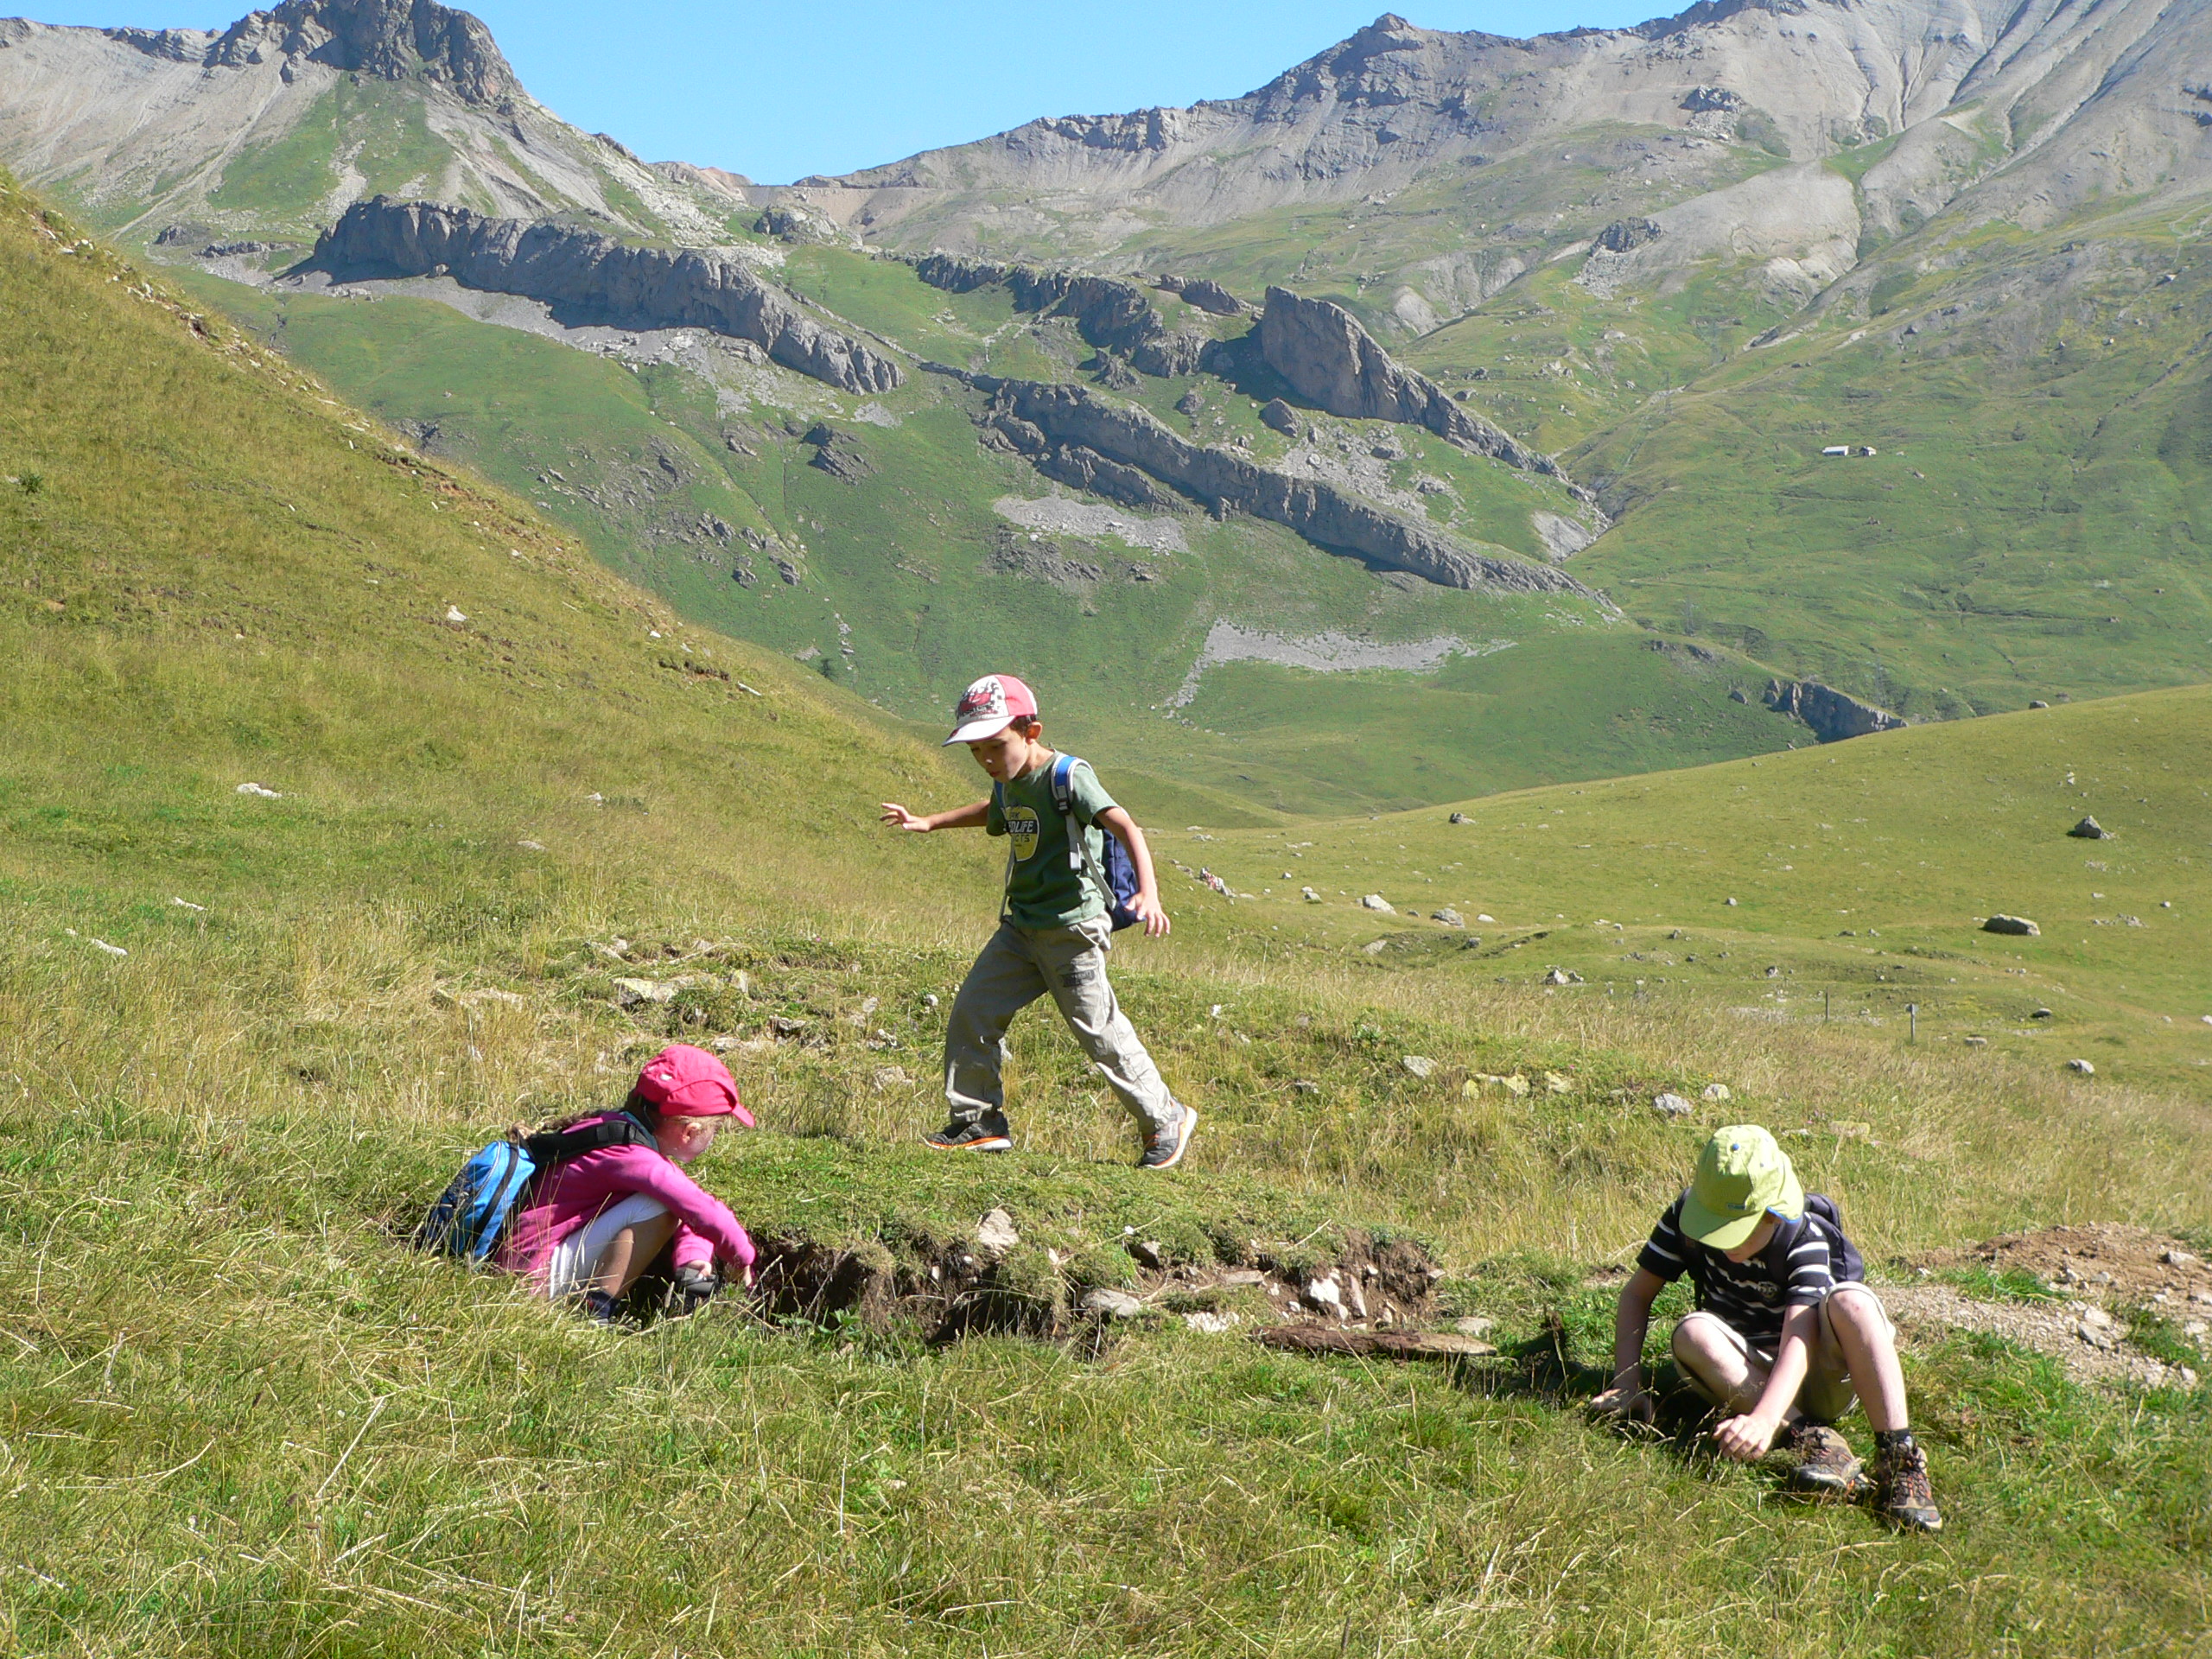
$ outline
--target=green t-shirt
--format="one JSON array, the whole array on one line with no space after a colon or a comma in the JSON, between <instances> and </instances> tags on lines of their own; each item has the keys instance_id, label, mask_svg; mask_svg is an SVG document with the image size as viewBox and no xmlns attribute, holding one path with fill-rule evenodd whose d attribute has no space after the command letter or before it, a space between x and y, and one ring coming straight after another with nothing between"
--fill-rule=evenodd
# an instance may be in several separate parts
<instances>
[{"instance_id":1,"label":"green t-shirt","mask_svg":"<svg viewBox=\"0 0 2212 1659\"><path fill-rule=\"evenodd\" d=\"M1051 776L1053 759L994 790L986 825L988 835L1011 836L1013 844L1007 891L1007 913L1015 925L1032 930L1068 926L1104 913L1108 903L1082 866L1071 866L1066 824L1053 801ZM1071 801L1094 861L1103 862L1104 831L1096 827L1097 816L1116 806L1086 762L1076 760L1068 777Z\"/></svg>"}]
</instances>

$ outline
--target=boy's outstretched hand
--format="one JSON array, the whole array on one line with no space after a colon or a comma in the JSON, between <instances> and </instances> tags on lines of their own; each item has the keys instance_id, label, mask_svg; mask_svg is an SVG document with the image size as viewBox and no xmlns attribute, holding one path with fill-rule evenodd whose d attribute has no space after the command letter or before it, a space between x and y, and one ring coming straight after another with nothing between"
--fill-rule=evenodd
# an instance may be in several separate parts
<instances>
[{"instance_id":1,"label":"boy's outstretched hand","mask_svg":"<svg viewBox=\"0 0 2212 1659\"><path fill-rule=\"evenodd\" d=\"M904 830L927 833L932 826L927 816L914 813L900 803L880 803L882 823Z\"/></svg>"},{"instance_id":2,"label":"boy's outstretched hand","mask_svg":"<svg viewBox=\"0 0 2212 1659\"><path fill-rule=\"evenodd\" d=\"M1148 937L1160 938L1168 934L1173 925L1156 895L1141 891L1130 902L1130 908L1134 911Z\"/></svg>"},{"instance_id":3,"label":"boy's outstretched hand","mask_svg":"<svg viewBox=\"0 0 2212 1659\"><path fill-rule=\"evenodd\" d=\"M1737 1461L1751 1462L1764 1457L1770 1449L1781 1426L1754 1413L1731 1417L1719 1425L1713 1431L1713 1439L1722 1453Z\"/></svg>"}]
</instances>

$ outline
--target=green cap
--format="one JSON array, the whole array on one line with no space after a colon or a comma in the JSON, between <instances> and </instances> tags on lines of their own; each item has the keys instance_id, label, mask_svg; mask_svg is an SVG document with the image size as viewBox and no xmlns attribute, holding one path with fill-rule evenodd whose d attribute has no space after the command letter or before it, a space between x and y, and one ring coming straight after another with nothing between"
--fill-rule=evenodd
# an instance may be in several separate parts
<instances>
[{"instance_id":1,"label":"green cap","mask_svg":"<svg viewBox=\"0 0 2212 1659\"><path fill-rule=\"evenodd\" d=\"M1770 1211L1786 1219L1796 1219L1804 1213L1804 1194L1789 1160L1769 1130L1755 1125L1738 1125L1716 1130L1701 1152L1692 1185L1683 1201L1680 1225L1684 1236L1723 1252L1740 1246L1756 1230L1763 1216Z\"/></svg>"}]
</instances>

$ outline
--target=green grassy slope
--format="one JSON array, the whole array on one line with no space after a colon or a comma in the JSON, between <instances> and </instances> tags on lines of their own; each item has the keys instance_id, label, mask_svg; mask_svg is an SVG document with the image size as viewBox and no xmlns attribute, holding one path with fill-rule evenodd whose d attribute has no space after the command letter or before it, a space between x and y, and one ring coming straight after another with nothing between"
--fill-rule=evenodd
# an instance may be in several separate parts
<instances>
[{"instance_id":1,"label":"green grassy slope","mask_svg":"<svg viewBox=\"0 0 2212 1659\"><path fill-rule=\"evenodd\" d=\"M1051 689L1056 728L1088 755L1160 779L1148 793L1170 817L1396 806L1492 788L1779 748L1799 728L1727 701L1728 678L1673 672L1638 652L1644 637L1580 603L1448 589L1378 575L1270 524L1240 518L1217 524L1193 508L1170 515L1188 551L1161 556L1105 536L1050 535L1032 542L993 507L1046 488L1027 464L977 448L965 394L928 375L874 403L896 426L852 419L850 404L793 376L766 376L744 406L717 401L700 379L665 365L634 369L416 300L257 293L202 276L191 287L364 406L537 504L620 573L657 591L692 620L815 663L836 683L905 718L933 725L950 694L989 665L1010 668ZM1346 676L1239 665L1231 677L1269 686L1264 696L1205 695L1173 728L1162 721L1217 619L1296 639L1335 632L1382 642L1457 637L1475 646L1510 639L1520 648L1483 668ZM881 328L918 323L942 329L941 355L1006 368L1005 302L930 290L901 265L818 248L793 254L802 286ZM1418 435L1403 435L1395 482L1431 476L1451 488L1432 497L1458 533L1541 557L1531 512L1573 509L1562 490ZM1203 376L1143 388L1161 418L1208 442L1244 442L1264 460L1287 446L1256 420L1257 404ZM854 436L876 471L855 484L814 468L799 435L823 415ZM696 528L703 517L776 538L805 575L792 587L737 539L718 543ZM1416 740L1343 764L1342 739L1379 719ZM1039 560L1092 567L1102 579L1054 580ZM1173 405L1202 383L1208 406L1193 420ZM1071 378L1072 353L1027 371ZM748 588L730 579L741 563L760 578ZM1735 680L1757 685L1763 672L1740 664ZM1341 423L1364 450L1365 428ZM1196 789L1198 805L1167 807Z\"/></svg>"},{"instance_id":2,"label":"green grassy slope","mask_svg":"<svg viewBox=\"0 0 2212 1659\"><path fill-rule=\"evenodd\" d=\"M497 491L410 454L246 337L196 334L173 299L105 254L72 254L13 190L0 196L0 637L17 669L0 696L0 1446L13 1494L0 1519L0 1640L27 1654L1109 1651L1738 1652L1783 1640L1944 1655L2193 1641L2207 1588L2212 1406L2204 1389L2101 1392L2005 1344L1954 1337L1915 1346L1909 1376L1952 1522L1942 1541L1885 1540L1863 1512L1780 1506L1770 1473L1691 1464L1581 1423L1607 1295L1587 1275L1627 1247L1681 1177L1700 1131L1656 1119L1635 1096L1728 1077L1745 1112L1781 1124L1871 1116L1884 1143L1825 1135L1799 1147L1808 1180L1843 1197L1875 1259L2068 1213L2205 1229L2202 1109L2123 1086L2083 1089L1994 1054L1976 1071L1854 1030L1713 1022L1700 1008L1579 1003L1285 948L1179 896L1177 936L1117 950L1116 982L1206 1132L1173 1179L1140 1180L1117 1110L1046 1020L1018 1024L1010 1075L1025 1150L1004 1164L947 1166L915 1148L947 996L989 913L991 848L870 831L868 802L894 789L946 800L970 785L804 671L676 619ZM764 1132L723 1141L699 1173L760 1228L908 1253L965 1238L986 1205L1007 1205L1024 1234L1023 1281L1045 1298L1128 1272L1124 1228L1210 1265L1263 1242L1323 1262L1354 1224L1427 1236L1449 1270L1445 1311L1495 1317L1507 1361L1446 1373L1281 1357L1168 1318L1096 1353L995 1337L931 1351L908 1330L775 1328L730 1311L614 1338L394 1239L466 1145L509 1122L610 1098L640 1055L675 1036L724 1040ZM695 976L673 1001L617 1007L613 976ZM1565 1093L1465 1093L1475 1073L1549 1071Z\"/></svg>"},{"instance_id":3,"label":"green grassy slope","mask_svg":"<svg viewBox=\"0 0 2212 1659\"><path fill-rule=\"evenodd\" d=\"M1348 950L1387 938L1377 963L1418 967L1469 990L1499 980L1527 986L1555 963L1585 977L1560 998L1630 1000L1776 1022L1852 1021L1904 1044L1917 1003L1919 1041L1972 1068L2000 1052L2053 1071L2078 1057L2108 1077L2212 1095L2212 1001L2207 1001L2204 917L2212 914L2212 690L2193 688L1909 730L1719 766L1466 803L1459 825L1440 809L1353 824L1236 837L1203 850L1238 890L1273 890L1238 925L1265 933L1283 918ZM1406 925L1352 908L1359 895L1376 891L1414 917L1454 906L1482 943L1431 922ZM1981 919L1999 912L2036 920L2041 937L2012 939L1980 931ZM2105 842L2070 838L2065 832L2088 814L2113 835ZM1306 884L1325 893L1325 923L1296 894Z\"/></svg>"}]
</instances>

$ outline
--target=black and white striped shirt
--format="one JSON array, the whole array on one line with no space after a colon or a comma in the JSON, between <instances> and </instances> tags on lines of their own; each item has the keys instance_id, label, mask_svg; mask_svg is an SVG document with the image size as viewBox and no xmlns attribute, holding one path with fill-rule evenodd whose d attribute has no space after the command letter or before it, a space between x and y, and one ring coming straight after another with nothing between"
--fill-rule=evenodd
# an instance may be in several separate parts
<instances>
[{"instance_id":1,"label":"black and white striped shirt","mask_svg":"<svg viewBox=\"0 0 2212 1659\"><path fill-rule=\"evenodd\" d=\"M1840 1231L1809 1208L1802 1218L1781 1221L1767 1248L1750 1261L1738 1264L1721 1252L1687 1238L1679 1227L1683 1199L1679 1197L1664 1213L1639 1255L1639 1265L1669 1283L1688 1272L1693 1281L1698 1307L1716 1315L1743 1336L1755 1350L1770 1353L1779 1346L1784 1314L1790 1306L1818 1306L1839 1279L1855 1280L1864 1275L1857 1254Z\"/></svg>"}]
</instances>

